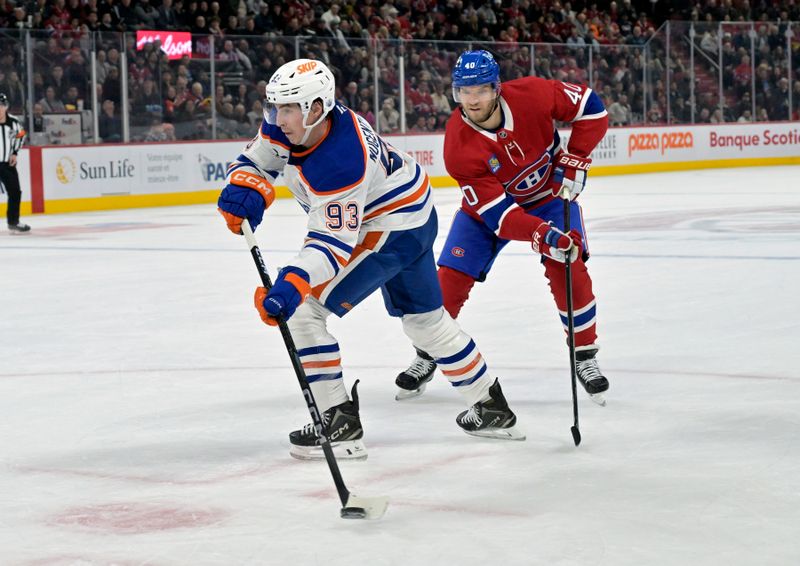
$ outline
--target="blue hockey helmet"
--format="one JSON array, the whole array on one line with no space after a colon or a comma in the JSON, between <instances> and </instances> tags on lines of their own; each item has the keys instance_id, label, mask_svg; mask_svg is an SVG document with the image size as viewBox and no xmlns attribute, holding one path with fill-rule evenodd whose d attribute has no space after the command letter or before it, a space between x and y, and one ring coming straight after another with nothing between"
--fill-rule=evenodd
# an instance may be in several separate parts
<instances>
[{"instance_id":1,"label":"blue hockey helmet","mask_svg":"<svg viewBox=\"0 0 800 566\"><path fill-rule=\"evenodd\" d=\"M486 50L464 51L459 57L452 71L452 82L454 101L459 102L458 90L462 87L490 84L494 85L494 90L499 92L500 79L499 74L500 70L497 62L492 54Z\"/></svg>"}]
</instances>

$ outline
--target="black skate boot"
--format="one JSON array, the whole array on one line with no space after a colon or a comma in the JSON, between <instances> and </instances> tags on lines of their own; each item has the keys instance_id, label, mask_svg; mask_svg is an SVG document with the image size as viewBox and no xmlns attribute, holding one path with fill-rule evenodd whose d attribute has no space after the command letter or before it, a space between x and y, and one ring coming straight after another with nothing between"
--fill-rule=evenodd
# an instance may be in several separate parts
<instances>
[{"instance_id":1,"label":"black skate boot","mask_svg":"<svg viewBox=\"0 0 800 566\"><path fill-rule=\"evenodd\" d=\"M599 348L594 345L576 347L576 369L577 377L581 384L594 402L604 407L606 403L603 393L609 389L609 382L602 373L595 358L597 352Z\"/></svg>"},{"instance_id":2,"label":"black skate boot","mask_svg":"<svg viewBox=\"0 0 800 566\"><path fill-rule=\"evenodd\" d=\"M518 440L525 440L526 436L515 428L516 416L510 409L503 394L497 378L489 390L490 400L476 403L470 409L459 414L456 419L458 425L468 434L475 436L501 439Z\"/></svg>"},{"instance_id":3,"label":"black skate boot","mask_svg":"<svg viewBox=\"0 0 800 566\"><path fill-rule=\"evenodd\" d=\"M397 375L396 382L398 389L395 399L399 401L419 396L424 392L427 383L433 378L437 365L433 358L425 352L417 348L416 350L417 354L408 369Z\"/></svg>"},{"instance_id":4,"label":"black skate boot","mask_svg":"<svg viewBox=\"0 0 800 566\"><path fill-rule=\"evenodd\" d=\"M8 229L11 234L21 234L26 233L30 231L30 226L26 224L20 223L15 224L8 224Z\"/></svg>"},{"instance_id":5,"label":"black skate boot","mask_svg":"<svg viewBox=\"0 0 800 566\"><path fill-rule=\"evenodd\" d=\"M343 459L362 460L367 458L367 452L362 440L363 436L363 430L359 415L359 403L357 389L358 379L351 389L352 400L344 402L328 409L322 413L322 419L328 432L331 446L337 459ZM296 458L307 460L325 458L320 443L320 439L312 422L308 424L301 430L297 430L290 433L290 455Z\"/></svg>"}]
</instances>

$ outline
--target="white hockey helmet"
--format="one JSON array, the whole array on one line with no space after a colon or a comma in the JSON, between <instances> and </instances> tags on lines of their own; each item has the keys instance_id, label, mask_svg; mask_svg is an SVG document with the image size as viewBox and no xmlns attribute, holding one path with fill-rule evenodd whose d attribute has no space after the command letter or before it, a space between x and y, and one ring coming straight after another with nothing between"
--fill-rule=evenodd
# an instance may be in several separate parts
<instances>
[{"instance_id":1,"label":"white hockey helmet","mask_svg":"<svg viewBox=\"0 0 800 566\"><path fill-rule=\"evenodd\" d=\"M281 66L271 77L266 87L266 101L269 105L298 103L303 114L303 124L306 129L306 137L312 127L320 123L335 105L335 79L328 67L321 61L309 59L297 59ZM312 124L305 124L313 102L321 98L323 109L323 115Z\"/></svg>"}]
</instances>

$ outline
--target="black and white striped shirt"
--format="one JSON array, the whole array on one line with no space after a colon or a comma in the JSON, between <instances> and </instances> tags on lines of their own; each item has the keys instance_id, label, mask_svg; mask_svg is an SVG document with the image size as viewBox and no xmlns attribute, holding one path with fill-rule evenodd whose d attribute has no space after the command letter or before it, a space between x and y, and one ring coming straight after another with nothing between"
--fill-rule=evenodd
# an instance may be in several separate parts
<instances>
[{"instance_id":1,"label":"black and white striped shirt","mask_svg":"<svg viewBox=\"0 0 800 566\"><path fill-rule=\"evenodd\" d=\"M22 146L26 133L19 119L7 113L5 123L0 123L0 162L4 163L8 163L12 155L16 155Z\"/></svg>"}]
</instances>

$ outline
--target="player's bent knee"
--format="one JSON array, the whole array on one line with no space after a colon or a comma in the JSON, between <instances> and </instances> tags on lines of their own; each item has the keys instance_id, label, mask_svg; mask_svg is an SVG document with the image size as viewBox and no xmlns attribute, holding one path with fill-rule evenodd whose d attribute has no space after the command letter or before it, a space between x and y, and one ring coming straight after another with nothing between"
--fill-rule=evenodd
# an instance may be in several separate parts
<instances>
[{"instance_id":1,"label":"player's bent knee","mask_svg":"<svg viewBox=\"0 0 800 566\"><path fill-rule=\"evenodd\" d=\"M296 342L303 342L312 341L328 336L326 325L326 320L331 312L318 301L312 298L310 298L300 305L295 313L289 320L287 324Z\"/></svg>"},{"instance_id":2,"label":"player's bent knee","mask_svg":"<svg viewBox=\"0 0 800 566\"><path fill-rule=\"evenodd\" d=\"M439 350L442 344L447 344L457 339L463 334L459 326L443 308L426 313L406 315L402 318L404 331L414 345L431 353Z\"/></svg>"}]
</instances>

